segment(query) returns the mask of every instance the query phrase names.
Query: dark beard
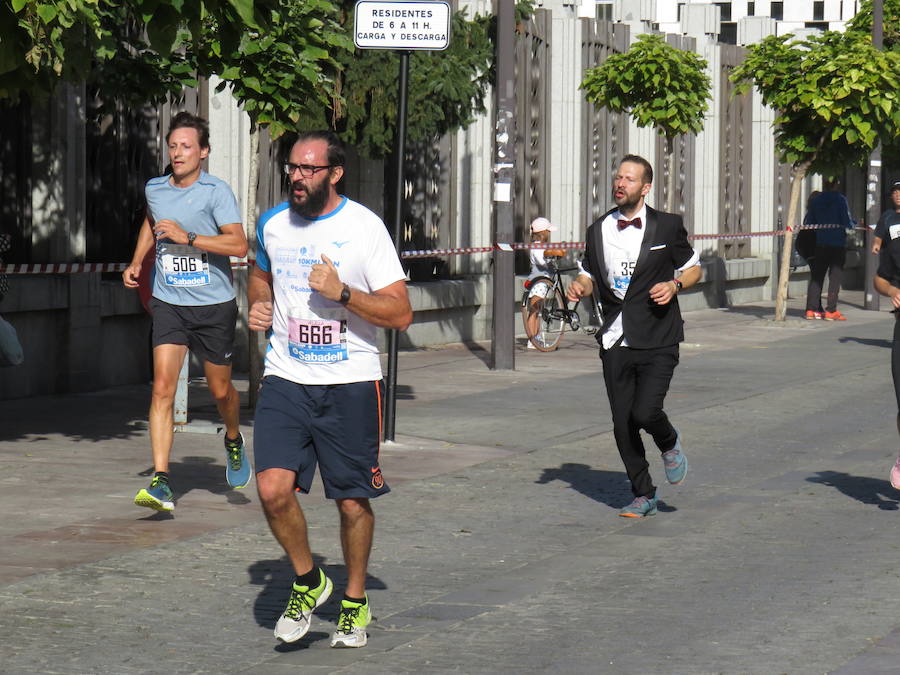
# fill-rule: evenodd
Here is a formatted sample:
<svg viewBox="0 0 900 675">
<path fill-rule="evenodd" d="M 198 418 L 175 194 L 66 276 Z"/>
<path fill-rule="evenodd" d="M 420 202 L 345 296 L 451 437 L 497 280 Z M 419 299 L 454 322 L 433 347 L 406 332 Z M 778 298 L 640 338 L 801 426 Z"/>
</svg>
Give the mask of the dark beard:
<svg viewBox="0 0 900 675">
<path fill-rule="evenodd" d="M 324 207 L 328 200 L 330 183 L 326 180 L 321 183 L 318 188 L 310 191 L 299 181 L 292 183 L 291 188 L 291 193 L 289 197 L 289 205 L 292 211 L 306 219 L 313 219 L 320 215 Z M 293 191 L 299 187 L 306 190 L 306 198 L 305 202 L 301 203 L 297 201 Z"/>
</svg>

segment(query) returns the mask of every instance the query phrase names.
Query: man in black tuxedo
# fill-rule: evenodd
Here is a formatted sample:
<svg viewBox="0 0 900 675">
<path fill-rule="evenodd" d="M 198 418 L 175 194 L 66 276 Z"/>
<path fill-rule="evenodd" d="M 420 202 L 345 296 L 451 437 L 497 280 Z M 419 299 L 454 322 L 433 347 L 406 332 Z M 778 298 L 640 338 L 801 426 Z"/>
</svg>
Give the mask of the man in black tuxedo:
<svg viewBox="0 0 900 675">
<path fill-rule="evenodd" d="M 663 402 L 679 357 L 679 344 L 683 339 L 683 324 L 677 300 L 678 292 L 697 283 L 702 275 L 698 255 L 689 244 L 681 216 L 656 211 L 643 203 L 652 186 L 653 168 L 644 158 L 629 154 L 621 160 L 613 184 L 613 199 L 617 206 L 588 227 L 585 259 L 579 274 L 567 289 L 568 298 L 574 301 L 595 292 L 602 309 L 602 325 L 597 337 L 618 449 L 631 482 L 634 501 L 619 512 L 620 516 L 637 518 L 656 514 L 656 490 L 651 478 L 640 428 L 650 434 L 661 452 L 668 481 L 677 485 L 683 481 L 689 467 L 679 436 L 663 410 Z"/>
</svg>

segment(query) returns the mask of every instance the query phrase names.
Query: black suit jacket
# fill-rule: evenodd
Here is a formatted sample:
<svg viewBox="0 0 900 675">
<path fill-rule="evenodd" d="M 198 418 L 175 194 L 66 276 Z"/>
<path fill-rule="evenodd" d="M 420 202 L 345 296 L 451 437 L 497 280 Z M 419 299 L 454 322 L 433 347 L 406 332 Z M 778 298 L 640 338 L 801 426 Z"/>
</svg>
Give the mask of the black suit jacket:
<svg viewBox="0 0 900 675">
<path fill-rule="evenodd" d="M 630 347 L 640 349 L 656 348 L 677 344 L 683 340 L 683 323 L 676 295 L 667 305 L 658 305 L 649 298 L 650 289 L 657 283 L 674 280 L 675 270 L 686 264 L 694 254 L 680 215 L 659 212 L 647 206 L 645 231 L 638 258 L 624 299 L 618 298 L 607 283 L 607 268 L 603 250 L 602 221 L 616 209 L 606 213 L 589 227 L 587 232 L 585 269 L 594 277 L 595 294 L 603 310 L 603 325 L 596 337 L 602 348 L 602 335 L 621 312 L 625 339 Z"/>
</svg>

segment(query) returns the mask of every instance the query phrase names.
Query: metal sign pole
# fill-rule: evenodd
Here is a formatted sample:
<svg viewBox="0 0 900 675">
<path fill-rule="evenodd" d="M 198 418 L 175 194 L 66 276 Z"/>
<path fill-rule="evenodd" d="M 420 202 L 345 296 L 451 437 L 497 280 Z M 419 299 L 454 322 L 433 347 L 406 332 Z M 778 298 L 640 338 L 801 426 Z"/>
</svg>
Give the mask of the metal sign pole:
<svg viewBox="0 0 900 675">
<path fill-rule="evenodd" d="M 880 296 L 874 288 L 874 278 L 878 265 L 876 256 L 871 251 L 874 234 L 872 227 L 879 219 L 881 210 L 879 186 L 882 168 L 881 145 L 880 142 L 872 152 L 869 159 L 866 212 L 865 222 L 866 226 L 863 251 L 865 280 L 864 281 L 864 309 L 878 311 L 880 307 Z M 875 0 L 873 4 L 873 15 L 872 38 L 873 45 L 879 49 L 883 49 L 883 0 Z"/>
<path fill-rule="evenodd" d="M 395 141 L 395 156 L 396 162 L 393 230 L 395 245 L 399 253 L 402 239 L 401 233 L 404 198 L 404 182 L 408 87 L 409 51 L 400 51 L 399 88 L 397 126 Z M 388 332 L 388 353 L 386 395 L 383 425 L 384 441 L 393 441 L 395 436 L 397 364 L 398 352 L 398 331 L 391 328 Z"/>
<path fill-rule="evenodd" d="M 399 254 L 401 248 L 404 195 L 405 153 L 407 122 L 408 78 L 410 50 L 440 51 L 449 46 L 451 23 L 451 7 L 447 1 L 432 0 L 417 2 L 413 0 L 357 0 L 354 11 L 354 45 L 361 49 L 389 49 L 398 51 L 400 60 L 398 114 L 395 141 L 396 171 L 393 228 L 394 243 Z M 391 328 L 388 332 L 388 357 L 385 398 L 383 416 L 383 441 L 393 441 L 395 428 L 398 331 Z"/>
<path fill-rule="evenodd" d="M 498 5 L 497 54 L 497 103 L 495 137 L 494 194 L 494 241 L 497 245 L 493 258 L 493 309 L 491 341 L 492 357 L 492 370 L 515 370 L 514 345 L 514 253 L 509 245 L 514 239 L 514 218 L 515 138 L 516 134 L 515 113 L 515 20 L 513 3 L 501 1 Z"/>
</svg>

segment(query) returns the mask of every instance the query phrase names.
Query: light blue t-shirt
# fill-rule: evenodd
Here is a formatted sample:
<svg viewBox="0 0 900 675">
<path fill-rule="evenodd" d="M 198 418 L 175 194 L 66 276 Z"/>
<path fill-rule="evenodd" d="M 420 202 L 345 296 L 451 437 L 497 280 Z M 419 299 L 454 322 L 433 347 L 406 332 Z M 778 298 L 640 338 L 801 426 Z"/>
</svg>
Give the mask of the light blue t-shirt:
<svg viewBox="0 0 900 675">
<path fill-rule="evenodd" d="M 167 239 L 157 241 L 156 258 L 152 296 L 171 304 L 189 306 L 203 306 L 227 302 L 235 298 L 229 256 L 207 252 L 195 247 L 175 244 Z M 174 221 L 187 231 L 206 236 L 220 235 L 220 226 L 241 222 L 240 212 L 233 192 L 225 182 L 202 171 L 199 178 L 185 189 L 171 184 L 169 175 L 153 178 L 146 183 L 145 192 L 151 227 L 155 222 L 165 219 Z"/>
</svg>

